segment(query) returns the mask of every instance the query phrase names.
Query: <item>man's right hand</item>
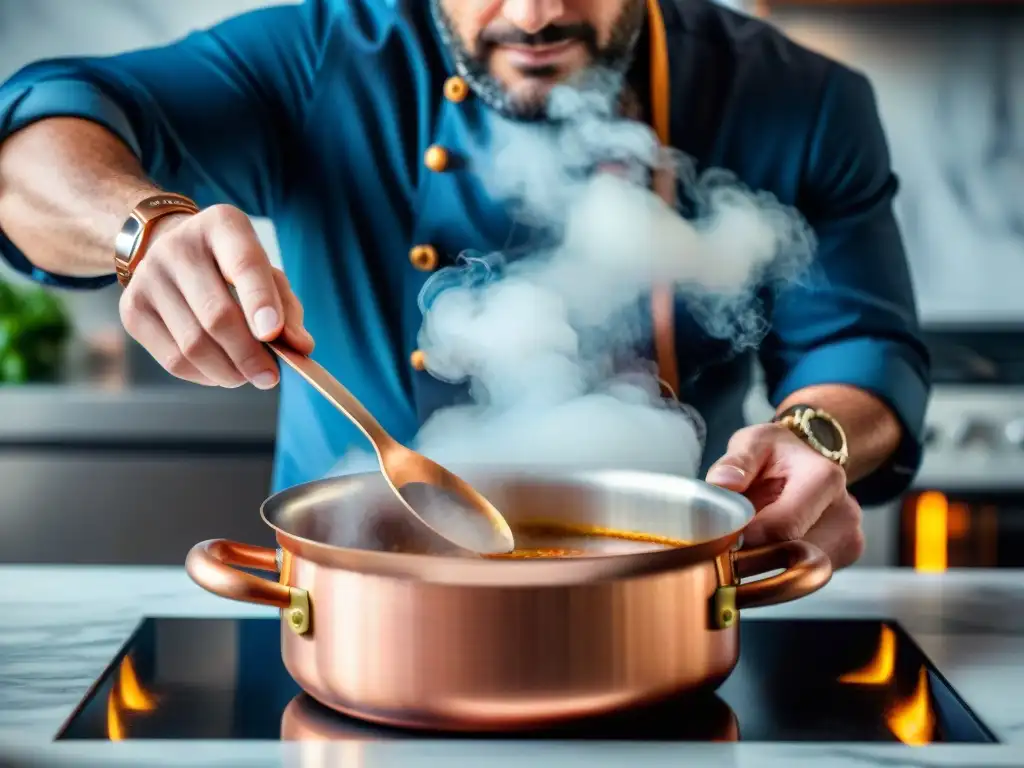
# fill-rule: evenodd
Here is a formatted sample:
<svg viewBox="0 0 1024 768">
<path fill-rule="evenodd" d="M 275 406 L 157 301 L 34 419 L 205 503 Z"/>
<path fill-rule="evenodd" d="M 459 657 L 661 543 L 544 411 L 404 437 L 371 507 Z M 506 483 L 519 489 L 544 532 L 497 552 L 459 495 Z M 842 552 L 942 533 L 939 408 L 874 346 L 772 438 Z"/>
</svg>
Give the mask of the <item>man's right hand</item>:
<svg viewBox="0 0 1024 768">
<path fill-rule="evenodd" d="M 263 390 L 273 388 L 279 381 L 278 367 L 271 353 L 260 342 L 282 338 L 288 345 L 305 354 L 312 352 L 314 341 L 303 325 L 303 311 L 284 274 L 271 264 L 246 214 L 231 206 L 214 206 L 194 215 L 174 214 L 156 222 L 150 244 L 120 300 L 120 315 L 125 328 L 171 375 L 205 386 L 238 387 L 248 382 Z M 236 288 L 238 302 L 230 295 L 229 283 Z"/>
</svg>

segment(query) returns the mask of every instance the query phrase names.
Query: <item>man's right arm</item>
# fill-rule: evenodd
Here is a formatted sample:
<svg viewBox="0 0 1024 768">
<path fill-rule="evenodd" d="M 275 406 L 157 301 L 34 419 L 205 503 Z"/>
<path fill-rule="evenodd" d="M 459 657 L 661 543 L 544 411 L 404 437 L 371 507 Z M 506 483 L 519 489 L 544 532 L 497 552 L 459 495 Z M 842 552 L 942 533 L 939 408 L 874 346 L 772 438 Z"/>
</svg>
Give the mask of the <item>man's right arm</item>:
<svg viewBox="0 0 1024 768">
<path fill-rule="evenodd" d="M 46 281 L 46 276 L 78 277 L 78 284 L 108 283 L 112 270 L 112 245 L 129 211 L 144 198 L 160 191 L 141 166 L 140 160 L 125 143 L 107 129 L 86 119 L 61 117 L 41 120 L 19 131 L 0 144 L 0 225 L 9 240 L 5 250 L 18 267 L 20 254 L 26 255 L 36 276 Z"/>
<path fill-rule="evenodd" d="M 29 65 L 0 88 L 0 254 L 15 268 L 40 281 L 65 287 L 93 287 L 113 283 L 112 244 L 128 212 L 146 196 L 162 189 L 191 197 L 206 210 L 187 222 L 180 215 L 161 220 L 151 246 L 121 303 L 127 329 L 172 372 L 202 383 L 232 385 L 254 380 L 272 361 L 252 338 L 238 339 L 238 326 L 264 329 L 268 307 L 277 314 L 271 338 L 284 328 L 301 349 L 312 343 L 287 311 L 296 302 L 282 276 L 271 269 L 244 214 L 272 216 L 284 183 L 283 169 L 301 130 L 328 24 L 325 0 L 307 0 L 301 4 L 271 7 L 245 14 L 161 48 L 135 51 L 112 57 L 56 60 Z M 246 317 L 232 303 L 222 274 L 235 283 Z M 213 269 L 219 279 L 208 283 Z"/>
</svg>

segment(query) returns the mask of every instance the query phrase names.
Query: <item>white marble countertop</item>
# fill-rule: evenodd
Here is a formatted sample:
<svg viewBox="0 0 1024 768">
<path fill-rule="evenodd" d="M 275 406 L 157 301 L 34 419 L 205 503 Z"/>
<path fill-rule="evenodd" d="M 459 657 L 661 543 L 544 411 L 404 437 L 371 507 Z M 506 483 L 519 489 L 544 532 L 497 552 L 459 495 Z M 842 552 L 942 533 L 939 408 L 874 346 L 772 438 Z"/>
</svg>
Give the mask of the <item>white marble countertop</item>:
<svg viewBox="0 0 1024 768">
<path fill-rule="evenodd" d="M 634 766 L 828 766 L 962 766 L 1024 766 L 1024 574 L 1017 571 L 966 571 L 934 576 L 904 571 L 857 569 L 840 572 L 824 590 L 799 602 L 747 612 L 765 617 L 798 616 L 886 617 L 900 621 L 980 718 L 996 735 L 1002 744 L 914 748 L 901 746 L 725 744 L 454 742 L 444 740 L 337 744 L 184 742 L 53 742 L 58 729 L 143 616 L 208 617 L 273 615 L 273 610 L 222 600 L 200 590 L 178 568 L 0 567 L 0 697 L 0 765 L 105 766 L 221 765 L 310 767 L 315 766 L 524 765 L 595 766 L 630 764 Z"/>
</svg>

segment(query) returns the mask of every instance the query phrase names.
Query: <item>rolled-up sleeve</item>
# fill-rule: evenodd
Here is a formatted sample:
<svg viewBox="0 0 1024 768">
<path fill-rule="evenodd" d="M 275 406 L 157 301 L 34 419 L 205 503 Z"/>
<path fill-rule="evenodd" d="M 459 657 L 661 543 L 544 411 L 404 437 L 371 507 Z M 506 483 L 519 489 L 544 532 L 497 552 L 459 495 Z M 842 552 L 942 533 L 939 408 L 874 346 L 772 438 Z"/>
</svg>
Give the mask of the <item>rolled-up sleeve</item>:
<svg viewBox="0 0 1024 768">
<path fill-rule="evenodd" d="M 818 237 L 817 257 L 805 279 L 778 292 L 773 299 L 771 331 L 762 346 L 761 357 L 772 403 L 777 406 L 796 391 L 813 385 L 841 384 L 859 388 L 879 398 L 893 411 L 904 429 L 896 452 L 882 467 L 850 488 L 862 504 L 879 504 L 897 497 L 908 487 L 920 465 L 925 412 L 930 391 L 930 359 L 920 333 L 916 304 L 904 247 L 892 206 L 898 186 L 871 86 L 863 76 L 836 65 L 824 92 L 817 125 L 809 143 L 799 205 Z"/>
<path fill-rule="evenodd" d="M 320 52 L 328 26 L 326 0 L 306 0 L 298 4 L 272 6 L 245 13 L 163 47 L 134 51 L 110 57 L 65 58 L 38 62 L 22 69 L 0 87 L 0 142 L 35 121 L 52 117 L 76 117 L 102 125 L 120 138 L 139 158 L 148 176 L 162 188 L 192 197 L 202 206 L 229 202 L 254 216 L 271 216 L 283 183 L 289 148 L 295 146 L 313 86 Z M 98 287 L 113 282 L 113 275 L 83 279 L 51 274 L 36 268 L 0 230 L 0 253 L 13 268 L 42 282 L 67 287 Z"/>
</svg>

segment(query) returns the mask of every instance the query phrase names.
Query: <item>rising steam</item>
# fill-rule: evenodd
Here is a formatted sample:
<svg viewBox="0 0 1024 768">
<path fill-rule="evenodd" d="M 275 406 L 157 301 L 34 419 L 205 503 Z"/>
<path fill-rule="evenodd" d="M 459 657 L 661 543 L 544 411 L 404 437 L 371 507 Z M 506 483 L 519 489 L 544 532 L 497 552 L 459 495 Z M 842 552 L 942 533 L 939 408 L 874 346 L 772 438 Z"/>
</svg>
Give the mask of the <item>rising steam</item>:
<svg viewBox="0 0 1024 768">
<path fill-rule="evenodd" d="M 495 156 L 473 159 L 475 172 L 483 173 L 494 196 L 507 201 L 521 224 L 540 234 L 528 253 L 464 254 L 459 265 L 437 272 L 424 288 L 420 303 L 425 318 L 418 338 L 432 376 L 451 383 L 469 382 L 473 404 L 439 410 L 423 425 L 413 447 L 453 468 L 474 463 L 520 467 L 534 465 L 641 469 L 693 476 L 701 464 L 704 424 L 694 410 L 663 396 L 654 366 L 640 355 L 651 334 L 648 296 L 655 285 L 669 283 L 710 336 L 730 340 L 739 349 L 759 343 L 766 329 L 755 295 L 760 288 L 792 280 L 804 273 L 814 249 L 814 237 L 801 218 L 769 195 L 748 190 L 725 171 L 696 173 L 686 157 L 663 149 L 647 125 L 616 116 L 618 82 L 603 75 L 582 87 L 558 87 L 551 96 L 550 123 L 519 124 L 495 118 Z M 361 450 L 345 458 L 332 474 L 372 469 L 372 456 Z M 667 202 L 649 189 L 664 185 L 666 173 L 680 199 Z"/>
</svg>

